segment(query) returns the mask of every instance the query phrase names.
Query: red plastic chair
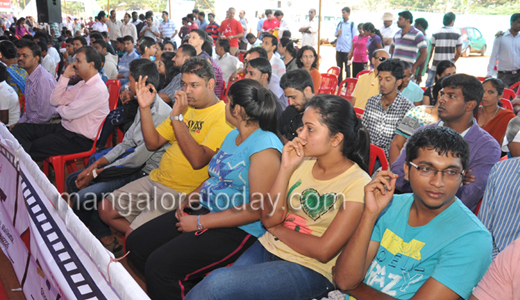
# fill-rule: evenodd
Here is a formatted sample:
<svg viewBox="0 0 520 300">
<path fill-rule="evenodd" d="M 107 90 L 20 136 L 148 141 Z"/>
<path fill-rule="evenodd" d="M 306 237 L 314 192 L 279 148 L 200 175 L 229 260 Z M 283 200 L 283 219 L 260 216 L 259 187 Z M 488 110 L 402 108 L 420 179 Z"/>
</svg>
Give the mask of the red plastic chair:
<svg viewBox="0 0 520 300">
<path fill-rule="evenodd" d="M 357 78 L 359 79 L 360 76 L 366 74 L 370 73 L 370 71 L 368 70 L 364 70 L 360 72 L 359 72 L 356 77 Z"/>
<path fill-rule="evenodd" d="M 243 78 L 238 79 L 238 78 L 234 81 L 229 80 L 228 82 L 227 89 L 226 87 L 223 93 L 223 95 L 221 99 L 223 101 L 226 103 L 227 103 L 227 95 L 230 88 L 232 84 L 238 81 Z"/>
<path fill-rule="evenodd" d="M 482 203 L 482 199 L 481 197 L 480 201 L 479 201 L 474 213 L 477 217 L 478 215 L 478 213 L 480 209 Z"/>
<path fill-rule="evenodd" d="M 99 137 L 100 133 L 105 121 L 103 121 L 97 133 L 93 147 L 89 150 L 84 152 L 69 154 L 53 156 L 47 158 L 43 160 L 43 171 L 48 177 L 49 171 L 49 164 L 53 165 L 55 171 L 55 175 L 56 187 L 59 193 L 63 193 L 65 187 L 64 168 L 66 163 L 69 173 L 69 174 L 77 171 L 75 160 L 78 159 L 83 159 L 84 165 L 87 166 L 89 157 L 95 153 L 96 149 L 97 141 Z"/>
<path fill-rule="evenodd" d="M 507 99 L 508 100 L 512 100 L 516 97 L 516 93 L 511 89 L 506 89 L 508 88 L 504 89 L 503 98 Z"/>
<path fill-rule="evenodd" d="M 364 109 L 358 107 L 354 107 L 354 109 L 358 118 L 361 119 L 362 119 L 362 118 L 364 114 Z"/>
<path fill-rule="evenodd" d="M 342 81 L 339 85 L 338 92 L 337 90 L 337 95 L 342 97 L 349 101 L 351 100 L 353 91 L 354 91 L 356 85 L 358 80 L 357 78 L 346 78 L 346 79 Z M 345 86 L 345 91 L 343 94 L 343 86 Z"/>
<path fill-rule="evenodd" d="M 485 81 L 486 77 L 477 77 L 477 79 L 481 82 Z"/>
<path fill-rule="evenodd" d="M 108 89 L 109 93 L 109 109 L 112 110 L 116 109 L 117 107 L 121 89 L 121 84 L 119 80 L 115 79 L 110 79 L 112 80 L 107 80 L 106 85 Z"/>
<path fill-rule="evenodd" d="M 511 101 L 507 99 L 503 98 L 499 101 L 502 103 L 502 107 L 509 110 L 514 111 Z"/>
<path fill-rule="evenodd" d="M 370 156 L 368 170 L 369 168 L 369 175 L 371 176 L 373 175 L 375 162 L 378 157 L 380 161 L 382 166 L 382 170 L 388 170 L 389 166 L 389 164 L 386 156 L 382 148 L 379 147 L 372 144 L 370 146 Z"/>
<path fill-rule="evenodd" d="M 514 92 L 515 88 L 517 92 L 516 92 L 518 96 L 520 93 L 520 81 L 518 82 L 517 82 L 510 86 L 509 89 L 513 90 Z"/>
<path fill-rule="evenodd" d="M 333 74 L 337 76 L 339 76 L 341 74 L 341 70 L 340 68 L 336 66 L 334 66 L 330 67 L 327 71 L 327 74 Z"/>
<path fill-rule="evenodd" d="M 317 94 L 328 94 L 335 95 L 336 93 L 337 88 L 338 84 L 338 78 L 336 75 L 332 74 L 321 74 L 322 81 L 321 85 Z"/>
<path fill-rule="evenodd" d="M 238 55 L 238 57 L 239 61 L 243 63 L 244 62 L 244 58 L 245 54 L 244 52 L 240 52 Z"/>
</svg>

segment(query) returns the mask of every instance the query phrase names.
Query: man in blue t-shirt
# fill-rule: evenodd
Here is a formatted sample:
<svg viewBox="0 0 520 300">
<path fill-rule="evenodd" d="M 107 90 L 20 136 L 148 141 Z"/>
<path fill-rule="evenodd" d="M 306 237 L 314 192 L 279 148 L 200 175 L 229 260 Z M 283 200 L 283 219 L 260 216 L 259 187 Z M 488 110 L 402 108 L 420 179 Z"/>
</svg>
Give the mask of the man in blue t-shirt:
<svg viewBox="0 0 520 300">
<path fill-rule="evenodd" d="M 334 279 L 340 289 L 347 292 L 347 298 L 360 300 L 365 299 L 469 299 L 472 291 L 486 271 L 491 262 L 492 240 L 490 234 L 478 219 L 456 196 L 457 191 L 463 182 L 463 178 L 469 162 L 469 146 L 462 136 L 450 128 L 434 126 L 425 128 L 416 132 L 408 141 L 404 166 L 406 180 L 410 181 L 413 193 L 409 194 L 394 195 L 397 176 L 390 171 L 380 171 L 374 181 L 365 186 L 365 208 L 359 225 L 336 262 Z"/>
</svg>

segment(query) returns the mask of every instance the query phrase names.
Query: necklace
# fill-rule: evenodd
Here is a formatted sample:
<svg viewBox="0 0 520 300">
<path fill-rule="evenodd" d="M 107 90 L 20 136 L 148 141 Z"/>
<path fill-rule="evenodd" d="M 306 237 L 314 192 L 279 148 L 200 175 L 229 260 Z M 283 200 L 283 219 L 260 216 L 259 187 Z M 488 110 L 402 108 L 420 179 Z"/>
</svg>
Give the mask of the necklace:
<svg viewBox="0 0 520 300">
<path fill-rule="evenodd" d="M 500 108 L 497 104 L 497 108 L 494 114 L 487 120 L 486 121 L 486 122 L 481 124 L 481 128 L 482 127 L 495 117 L 498 112 Z M 484 112 L 484 108 L 482 107 L 481 107 L 480 114 L 480 116 L 484 115 L 483 110 Z"/>
</svg>

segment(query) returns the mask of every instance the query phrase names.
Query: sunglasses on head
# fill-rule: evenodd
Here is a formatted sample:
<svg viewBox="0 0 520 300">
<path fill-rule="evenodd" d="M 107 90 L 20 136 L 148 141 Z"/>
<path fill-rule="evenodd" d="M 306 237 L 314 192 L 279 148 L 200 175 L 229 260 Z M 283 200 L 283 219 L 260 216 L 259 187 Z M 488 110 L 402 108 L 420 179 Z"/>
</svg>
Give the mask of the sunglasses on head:
<svg viewBox="0 0 520 300">
<path fill-rule="evenodd" d="M 375 57 L 375 59 L 381 61 L 382 62 L 386 60 L 388 58 L 382 57 Z"/>
</svg>

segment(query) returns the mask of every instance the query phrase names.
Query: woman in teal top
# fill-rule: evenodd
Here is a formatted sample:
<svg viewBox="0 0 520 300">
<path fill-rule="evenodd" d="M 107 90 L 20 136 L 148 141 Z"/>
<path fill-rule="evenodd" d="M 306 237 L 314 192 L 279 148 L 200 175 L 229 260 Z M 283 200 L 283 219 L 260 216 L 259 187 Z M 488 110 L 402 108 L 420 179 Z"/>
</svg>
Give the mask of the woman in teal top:
<svg viewBox="0 0 520 300">
<path fill-rule="evenodd" d="M 219 151 L 212 159 L 208 168 L 210 177 L 184 199 L 177 210 L 163 215 L 141 226 L 129 235 L 127 241 L 127 248 L 130 252 L 129 258 L 137 269 L 145 275 L 148 293 L 152 299 L 182 299 L 196 283 L 212 270 L 232 263 L 265 232 L 260 222 L 261 202 L 269 190 L 279 169 L 282 149 L 283 145 L 277 135 L 276 108 L 275 100 L 270 91 L 254 80 L 244 79 L 232 85 L 228 94 L 228 102 L 226 106 L 226 120 L 237 128 L 227 135 Z"/>
</svg>

